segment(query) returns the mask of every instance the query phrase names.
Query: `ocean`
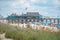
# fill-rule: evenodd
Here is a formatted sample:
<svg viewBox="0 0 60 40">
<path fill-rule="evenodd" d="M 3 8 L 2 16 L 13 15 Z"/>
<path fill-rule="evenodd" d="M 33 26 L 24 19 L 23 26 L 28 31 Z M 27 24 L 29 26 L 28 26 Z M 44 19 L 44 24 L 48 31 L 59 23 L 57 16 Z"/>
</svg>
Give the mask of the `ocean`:
<svg viewBox="0 0 60 40">
<path fill-rule="evenodd" d="M 45 24 L 50 25 L 51 24 L 50 21 L 46 21 L 48 22 L 45 21 L 43 22 L 31 22 L 34 24 L 44 24 L 47 25 Z M 60 24 L 57 24 L 57 22 L 53 24 L 57 25 L 56 26 L 60 27 Z"/>
</svg>

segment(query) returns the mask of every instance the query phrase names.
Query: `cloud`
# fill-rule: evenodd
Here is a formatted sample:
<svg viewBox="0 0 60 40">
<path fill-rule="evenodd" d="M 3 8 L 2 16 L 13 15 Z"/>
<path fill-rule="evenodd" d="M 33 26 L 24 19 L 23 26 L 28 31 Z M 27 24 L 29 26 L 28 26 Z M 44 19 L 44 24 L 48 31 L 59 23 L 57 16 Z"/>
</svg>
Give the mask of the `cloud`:
<svg viewBox="0 0 60 40">
<path fill-rule="evenodd" d="M 41 0 L 38 2 L 47 3 L 47 0 Z"/>
<path fill-rule="evenodd" d="M 11 6 L 17 8 L 15 7 L 20 7 L 24 8 L 29 7 L 31 6 L 29 2 L 26 0 L 19 0 L 15 2 L 13 2 L 12 1 Z"/>
<path fill-rule="evenodd" d="M 36 2 L 36 0 L 31 0 L 31 2 Z"/>
<path fill-rule="evenodd" d="M 0 9 L 3 9 L 1 10 L 0 11 L 0 13 L 10 14 L 11 13 L 15 13 L 15 12 L 19 14 L 19 13 L 22 14 L 20 13 L 29 11 L 32 12 L 30 11 L 36 12 L 34 11 L 38 12 L 43 15 L 48 16 L 52 16 L 53 17 L 55 13 L 55 17 L 57 13 L 58 14 L 60 15 L 59 12 L 60 14 L 60 2 L 59 4 L 60 1 L 58 0 L 18 0 L 12 1 L 13 0 L 9 1 L 0 1 Z M 25 8 L 28 8 L 26 11 Z"/>
<path fill-rule="evenodd" d="M 60 6 L 60 0 L 52 0 L 53 4 L 59 6 Z"/>
<path fill-rule="evenodd" d="M 46 0 L 31 0 L 31 2 L 36 3 L 40 2 L 41 3 L 46 3 L 48 1 Z"/>
</svg>

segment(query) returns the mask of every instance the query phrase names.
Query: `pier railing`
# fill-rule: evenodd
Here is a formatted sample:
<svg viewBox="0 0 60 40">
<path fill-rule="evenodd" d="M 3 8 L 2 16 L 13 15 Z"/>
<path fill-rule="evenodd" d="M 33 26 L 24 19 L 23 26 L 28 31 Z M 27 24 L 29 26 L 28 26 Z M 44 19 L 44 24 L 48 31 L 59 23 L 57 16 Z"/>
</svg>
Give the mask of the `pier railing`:
<svg viewBox="0 0 60 40">
<path fill-rule="evenodd" d="M 43 21 L 49 22 L 47 21 L 52 22 L 55 24 L 60 24 L 60 18 L 47 18 L 35 19 L 22 19 L 24 18 L 20 19 L 14 19 L 16 18 L 12 19 L 7 19 L 8 23 L 13 23 L 11 24 L 16 23 L 23 23 L 34 22 L 45 22 Z"/>
</svg>

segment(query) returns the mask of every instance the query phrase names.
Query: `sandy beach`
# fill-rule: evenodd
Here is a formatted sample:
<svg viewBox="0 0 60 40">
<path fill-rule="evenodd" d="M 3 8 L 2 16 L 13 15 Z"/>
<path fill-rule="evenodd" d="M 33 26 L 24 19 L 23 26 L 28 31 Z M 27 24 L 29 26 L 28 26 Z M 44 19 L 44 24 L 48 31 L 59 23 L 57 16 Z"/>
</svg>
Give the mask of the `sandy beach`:
<svg viewBox="0 0 60 40">
<path fill-rule="evenodd" d="M 3 40 L 12 40 L 14 39 L 10 39 L 5 37 L 5 33 L 1 34 L 0 33 L 0 38 Z"/>
<path fill-rule="evenodd" d="M 21 24 L 8 24 L 10 25 L 19 27 L 24 28 L 28 28 L 29 25 L 29 28 L 41 30 L 41 29 L 54 31 L 56 32 L 60 30 L 56 27 L 47 25 L 38 24 L 34 24 L 30 23 L 26 24 L 25 23 L 23 24 L 19 23 Z"/>
</svg>

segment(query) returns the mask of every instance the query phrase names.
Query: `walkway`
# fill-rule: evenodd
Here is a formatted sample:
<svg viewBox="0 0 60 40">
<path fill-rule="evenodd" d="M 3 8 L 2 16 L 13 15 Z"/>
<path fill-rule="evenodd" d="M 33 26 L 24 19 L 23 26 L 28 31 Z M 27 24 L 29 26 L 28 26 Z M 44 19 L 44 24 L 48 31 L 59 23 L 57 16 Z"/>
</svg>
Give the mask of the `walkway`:
<svg viewBox="0 0 60 40">
<path fill-rule="evenodd" d="M 0 33 L 0 38 L 3 40 L 13 40 L 11 39 L 5 38 L 5 33 L 1 34 Z"/>
</svg>

